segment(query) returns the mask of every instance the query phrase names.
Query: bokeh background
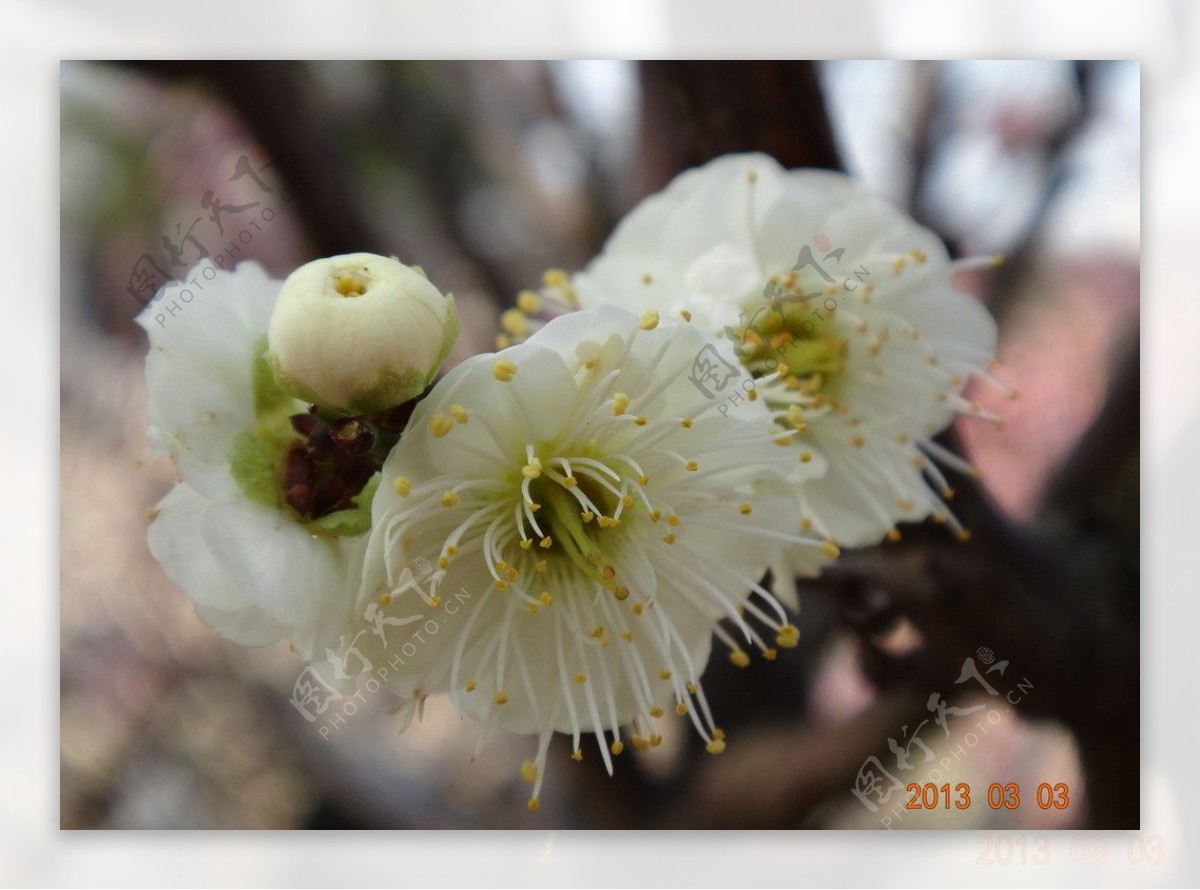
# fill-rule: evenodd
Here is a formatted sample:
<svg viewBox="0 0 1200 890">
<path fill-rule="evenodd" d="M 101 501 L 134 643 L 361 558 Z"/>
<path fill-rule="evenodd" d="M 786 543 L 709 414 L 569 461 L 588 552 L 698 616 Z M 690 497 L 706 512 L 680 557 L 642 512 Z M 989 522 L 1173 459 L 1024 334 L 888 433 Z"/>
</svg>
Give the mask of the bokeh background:
<svg viewBox="0 0 1200 890">
<path fill-rule="evenodd" d="M 971 746 L 963 737 L 978 717 L 921 733 L 939 759 L 966 747 L 942 781 L 972 783 L 976 802 L 969 811 L 907 812 L 892 828 L 1136 828 L 1139 810 L 1139 65 L 1134 62 L 763 62 L 580 62 L 64 63 L 61 70 L 61 825 L 66 828 L 403 828 L 882 827 L 849 790 L 866 757 L 893 763 L 887 742 L 926 718 L 930 693 L 950 694 L 964 658 L 987 646 L 1032 688 Z M 172 485 L 174 469 L 146 449 L 144 353 L 130 273 L 145 253 L 171 273 L 170 239 L 186 262 L 231 248 L 280 277 L 311 257 L 367 248 L 419 264 L 458 300 L 465 329 L 450 361 L 491 348 L 500 312 L 547 267 L 577 268 L 594 255 L 621 214 L 684 168 L 726 151 L 765 149 L 787 164 L 846 168 L 940 234 L 954 254 L 1005 253 L 1001 270 L 963 280 L 1001 321 L 1000 376 L 1022 394 L 1013 402 L 985 384 L 973 395 L 1008 421 L 1002 429 L 964 421 L 945 437 L 984 470 L 981 484 L 960 483 L 955 508 L 975 534 L 961 545 L 939 527 L 905 527 L 902 542 L 851 554 L 803 595 L 800 648 L 741 672 L 716 659 L 705 676 L 720 720 L 734 742 L 720 759 L 707 757 L 678 725 L 658 750 L 620 758 L 610 780 L 595 757 L 574 765 L 560 747 L 537 815 L 528 814 L 517 768 L 529 745 L 497 734 L 472 762 L 478 730 L 436 699 L 403 736 L 381 695 L 327 741 L 287 703 L 300 664 L 284 645 L 254 651 L 225 643 L 203 626 L 145 549 L 146 510 Z M 1017 811 L 990 810 L 981 794 L 992 781 L 1021 783 L 1024 803 Z M 1040 781 L 1070 784 L 1071 809 L 1040 811 L 1032 794 Z M 202 204 L 208 190 L 224 205 L 259 207 L 223 214 L 221 233 Z M 243 156 L 258 174 L 230 182 Z M 964 697 L 951 702 L 965 709 L 989 700 Z"/>
</svg>

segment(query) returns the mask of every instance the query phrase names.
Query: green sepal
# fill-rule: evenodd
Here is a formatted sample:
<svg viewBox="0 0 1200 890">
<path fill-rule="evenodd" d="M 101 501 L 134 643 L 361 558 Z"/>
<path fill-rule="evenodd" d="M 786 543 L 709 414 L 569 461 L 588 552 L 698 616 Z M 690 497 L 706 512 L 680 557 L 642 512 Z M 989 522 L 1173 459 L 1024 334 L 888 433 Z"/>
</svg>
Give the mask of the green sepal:
<svg viewBox="0 0 1200 890">
<path fill-rule="evenodd" d="M 377 472 L 367 483 L 362 490 L 354 499 L 355 507 L 331 513 L 307 523 L 308 528 L 341 537 L 352 537 L 364 534 L 371 529 L 371 506 L 374 494 L 380 482 L 381 474 Z"/>
</svg>

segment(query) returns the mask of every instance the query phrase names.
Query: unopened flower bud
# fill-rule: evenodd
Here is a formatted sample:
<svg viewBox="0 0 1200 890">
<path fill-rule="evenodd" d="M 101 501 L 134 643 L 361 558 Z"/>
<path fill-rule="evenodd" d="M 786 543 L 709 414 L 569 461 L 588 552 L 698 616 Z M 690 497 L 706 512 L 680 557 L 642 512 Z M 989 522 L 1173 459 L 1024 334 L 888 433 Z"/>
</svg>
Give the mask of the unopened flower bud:
<svg viewBox="0 0 1200 890">
<path fill-rule="evenodd" d="M 280 385 L 297 398 L 343 414 L 375 414 L 417 397 L 434 377 L 456 339 L 459 325 L 453 297 L 439 292 L 418 268 L 406 266 L 397 260 L 364 252 L 311 261 L 289 275 L 277 298 L 268 331 L 268 359 Z"/>
</svg>

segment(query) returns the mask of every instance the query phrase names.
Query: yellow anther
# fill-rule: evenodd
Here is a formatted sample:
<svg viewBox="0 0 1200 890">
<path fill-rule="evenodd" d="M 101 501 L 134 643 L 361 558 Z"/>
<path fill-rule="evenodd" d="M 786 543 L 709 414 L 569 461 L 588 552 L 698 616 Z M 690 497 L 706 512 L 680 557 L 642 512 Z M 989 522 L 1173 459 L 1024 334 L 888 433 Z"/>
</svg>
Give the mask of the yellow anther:
<svg viewBox="0 0 1200 890">
<path fill-rule="evenodd" d="M 686 323 L 692 321 L 692 315 L 690 311 L 685 309 L 680 311 L 680 315 Z"/>
<path fill-rule="evenodd" d="M 583 756 L 581 749 L 577 749 L 571 754 L 571 759 L 577 762 L 582 762 Z"/>
<path fill-rule="evenodd" d="M 956 535 L 957 539 L 961 542 L 966 543 L 971 539 L 971 532 L 967 529 L 963 528 L 958 531 Z"/>
<path fill-rule="evenodd" d="M 738 506 L 739 514 L 744 515 L 750 515 L 752 512 L 752 506 L 747 501 Z"/>
<path fill-rule="evenodd" d="M 755 402 L 758 398 L 758 393 L 757 388 L 753 388 L 747 391 L 748 399 L 751 402 Z"/>
<path fill-rule="evenodd" d="M 364 294 L 366 289 L 359 279 L 353 275 L 348 274 L 339 276 L 335 282 L 335 289 L 339 295 L 346 297 L 355 296 Z"/>
<path fill-rule="evenodd" d="M 798 628 L 791 624 L 785 624 L 780 630 L 776 637 L 776 643 L 783 648 L 795 648 L 798 644 L 800 637 L 800 632 Z"/>
<path fill-rule="evenodd" d="M 831 559 L 836 559 L 840 554 L 840 550 L 834 542 L 830 541 L 825 541 L 820 544 L 823 555 Z"/>
<path fill-rule="evenodd" d="M 645 331 L 650 331 L 657 327 L 660 321 L 659 311 L 655 310 L 649 310 L 642 315 L 639 322 L 639 328 Z"/>
<path fill-rule="evenodd" d="M 738 649 L 732 651 L 729 656 L 729 660 L 736 666 L 740 668 L 748 667 L 750 663 L 750 659 L 747 653 L 742 650 Z"/>
<path fill-rule="evenodd" d="M 520 309 L 514 308 L 505 310 L 501 315 L 501 325 L 505 332 L 515 337 L 522 338 L 528 333 L 528 323 L 525 315 Z"/>
<path fill-rule="evenodd" d="M 543 591 L 540 595 L 539 600 L 543 605 L 548 606 L 553 602 L 553 598 L 551 594 L 547 591 Z"/>
<path fill-rule="evenodd" d="M 777 446 L 785 447 L 789 446 L 793 444 L 793 439 L 789 436 L 785 436 L 773 440 Z"/>
<path fill-rule="evenodd" d="M 493 376 L 496 380 L 504 382 L 511 381 L 517 371 L 517 367 L 515 363 L 508 359 L 498 359 L 493 365 Z"/>
<path fill-rule="evenodd" d="M 533 479 L 540 477 L 542 470 L 542 465 L 539 458 L 535 457 L 523 467 L 523 474 L 526 478 Z"/>
<path fill-rule="evenodd" d="M 922 264 L 926 262 L 927 256 L 923 250 L 918 249 L 914 249 L 909 253 L 918 264 Z"/>
<path fill-rule="evenodd" d="M 520 768 L 520 773 L 522 780 L 528 784 L 532 784 L 536 781 L 538 773 L 536 765 L 531 760 L 524 760 Z"/>
<path fill-rule="evenodd" d="M 449 433 L 453 426 L 451 419 L 441 412 L 436 412 L 430 419 L 428 426 L 429 432 L 436 438 L 442 437 Z"/>
<path fill-rule="evenodd" d="M 914 505 L 912 501 L 907 499 L 901 499 L 898 503 L 899 508 L 903 511 L 910 511 L 914 509 Z"/>
<path fill-rule="evenodd" d="M 508 701 L 508 696 L 503 692 L 495 692 L 494 700 L 495 704 L 500 705 L 505 705 Z"/>
<path fill-rule="evenodd" d="M 538 295 L 535 291 L 526 289 L 520 292 L 517 297 L 516 304 L 518 309 L 525 313 L 530 314 L 537 313 L 540 309 L 540 300 Z"/>
<path fill-rule="evenodd" d="M 538 613 L 539 609 L 538 605 L 534 604 L 527 604 L 525 607 L 527 612 L 532 615 L 536 615 Z"/>
<path fill-rule="evenodd" d="M 663 536 L 662 540 L 669 545 L 675 543 L 676 539 L 676 535 L 673 533 L 668 533 L 667 535 Z"/>
<path fill-rule="evenodd" d="M 543 573 L 547 571 L 548 567 L 548 561 L 544 559 L 536 560 L 535 566 L 537 571 Z"/>
<path fill-rule="evenodd" d="M 663 740 L 662 736 L 658 734 L 652 734 L 649 739 L 649 743 L 650 747 L 657 747 L 661 745 Z"/>
<path fill-rule="evenodd" d="M 772 648 L 762 650 L 762 654 L 763 658 L 768 661 L 775 661 L 777 657 L 777 650 Z"/>
<path fill-rule="evenodd" d="M 632 507 L 634 502 L 634 498 L 630 495 L 626 494 L 621 497 L 621 503 L 623 507 L 628 508 Z"/>
<path fill-rule="evenodd" d="M 439 608 L 442 603 L 442 597 L 434 595 L 429 598 L 428 603 L 429 607 L 434 609 Z"/>
<path fill-rule="evenodd" d="M 527 802 L 527 807 L 530 812 L 537 812 L 540 807 L 540 801 L 536 798 L 530 798 Z"/>
<path fill-rule="evenodd" d="M 811 530 L 813 524 L 811 518 L 806 517 L 801 520 L 800 528 L 804 531 L 808 531 Z"/>
<path fill-rule="evenodd" d="M 551 536 L 544 536 L 539 542 L 539 546 L 544 549 L 548 549 L 552 546 L 553 542 Z"/>
<path fill-rule="evenodd" d="M 498 560 L 494 565 L 495 570 L 499 572 L 504 572 L 508 567 L 508 563 L 504 560 Z"/>
<path fill-rule="evenodd" d="M 500 590 L 504 590 L 508 588 L 509 584 L 507 580 L 501 578 L 494 581 L 494 585 L 495 589 Z"/>
<path fill-rule="evenodd" d="M 606 565 L 603 569 L 602 573 L 606 580 L 612 580 L 616 577 L 616 572 L 614 567 L 610 565 Z"/>
<path fill-rule="evenodd" d="M 862 448 L 865 444 L 865 439 L 860 436 L 854 436 L 851 440 L 852 445 L 856 448 Z"/>
<path fill-rule="evenodd" d="M 665 669 L 660 670 L 658 675 L 661 680 L 666 681 L 670 680 L 672 676 L 672 671 Z"/>
<path fill-rule="evenodd" d="M 638 616 L 642 615 L 644 611 L 644 604 L 639 602 L 634 604 L 633 609 L 634 614 Z"/>
<path fill-rule="evenodd" d="M 145 508 L 144 513 L 145 518 L 151 521 L 155 520 L 160 513 L 159 509 L 155 506 L 151 505 Z"/>
<path fill-rule="evenodd" d="M 455 404 L 450 407 L 450 412 L 455 421 L 461 424 L 467 423 L 469 419 L 469 413 L 466 408 L 459 404 Z"/>
<path fill-rule="evenodd" d="M 613 416 L 619 416 L 625 413 L 629 404 L 629 396 L 621 391 L 612 395 L 612 412 Z"/>
<path fill-rule="evenodd" d="M 564 270 L 556 268 L 552 268 L 544 271 L 542 277 L 544 286 L 554 288 L 567 286 L 569 283 L 569 276 Z"/>
<path fill-rule="evenodd" d="M 681 702 L 676 705 L 675 710 L 676 714 L 680 716 L 685 716 L 688 712 L 688 707 L 685 703 Z"/>
<path fill-rule="evenodd" d="M 672 514 L 667 517 L 667 521 L 669 525 L 674 526 L 678 526 L 680 521 L 678 515 Z"/>
<path fill-rule="evenodd" d="M 799 461 L 802 463 L 807 463 L 812 461 L 813 456 L 811 452 L 807 451 L 802 451 L 799 455 Z"/>
<path fill-rule="evenodd" d="M 460 500 L 458 494 L 451 490 L 447 490 L 443 495 L 441 499 L 442 506 L 448 508 L 456 506 Z"/>
<path fill-rule="evenodd" d="M 472 680 L 468 680 L 465 685 L 465 691 L 469 693 L 474 691 L 476 688 L 476 683 Z"/>
<path fill-rule="evenodd" d="M 686 470 L 691 471 L 698 471 L 698 465 L 697 461 L 693 460 L 688 460 L 684 466 Z"/>
<path fill-rule="evenodd" d="M 458 552 L 458 547 L 454 545 L 447 545 L 445 552 L 447 557 L 454 557 Z"/>
<path fill-rule="evenodd" d="M 633 639 L 633 633 L 629 631 L 624 631 L 621 636 L 627 643 L 632 643 Z"/>
<path fill-rule="evenodd" d="M 597 517 L 598 524 L 603 528 L 615 527 L 620 525 L 620 520 L 615 518 L 601 515 Z"/>
<path fill-rule="evenodd" d="M 693 419 L 685 417 L 680 419 L 680 424 L 681 428 L 688 429 L 692 428 L 693 424 Z"/>
<path fill-rule="evenodd" d="M 618 756 L 623 752 L 624 748 L 622 741 L 618 740 L 614 740 L 610 746 L 610 750 L 613 756 Z"/>
<path fill-rule="evenodd" d="M 619 601 L 624 601 L 629 597 L 630 593 L 627 587 L 619 585 L 613 588 L 614 597 Z"/>
<path fill-rule="evenodd" d="M 718 738 L 714 738 L 706 744 L 706 750 L 709 754 L 718 755 L 724 752 L 725 748 L 725 743 L 723 739 Z"/>
<path fill-rule="evenodd" d="M 901 534 L 897 528 L 890 528 L 886 534 L 887 541 L 896 542 L 901 539 Z"/>
<path fill-rule="evenodd" d="M 659 522 L 662 516 L 660 509 L 652 509 L 648 515 L 652 522 Z"/>
<path fill-rule="evenodd" d="M 449 558 L 443 555 L 438 560 L 438 567 L 441 569 L 447 569 L 449 565 Z"/>
<path fill-rule="evenodd" d="M 581 673 L 576 673 L 573 678 L 576 683 L 581 684 L 585 683 L 587 679 L 585 674 Z"/>
<path fill-rule="evenodd" d="M 582 520 L 585 524 L 591 522 L 595 518 L 595 514 L 589 511 L 583 511 L 580 515 Z"/>
<path fill-rule="evenodd" d="M 411 480 L 403 476 L 399 476 L 393 481 L 392 486 L 395 493 L 402 497 L 406 497 L 411 493 L 412 487 Z"/>
<path fill-rule="evenodd" d="M 648 419 L 644 416 L 638 416 L 634 418 L 635 425 L 644 426 L 648 424 Z"/>
<path fill-rule="evenodd" d="M 641 277 L 643 284 L 648 285 L 653 284 L 653 277 L 651 273 L 644 273 Z"/>
<path fill-rule="evenodd" d="M 505 573 L 508 580 L 512 581 L 516 580 L 519 575 L 518 569 L 512 568 L 508 568 Z"/>
<path fill-rule="evenodd" d="M 527 538 L 522 540 L 518 543 L 520 548 L 527 551 L 531 549 L 533 541 Z"/>
<path fill-rule="evenodd" d="M 798 430 L 803 430 L 806 426 L 802 409 L 797 405 L 791 405 L 788 410 L 788 421 Z"/>
<path fill-rule="evenodd" d="M 686 687 L 687 691 L 694 696 L 698 691 L 699 688 L 697 684 L 693 683 L 689 683 Z"/>
<path fill-rule="evenodd" d="M 379 604 L 386 607 L 390 605 L 393 599 L 392 594 L 385 592 L 378 597 Z"/>
<path fill-rule="evenodd" d="M 564 487 L 569 488 L 575 488 L 578 484 L 577 478 L 572 475 L 570 476 L 564 477 L 563 483 Z"/>
<path fill-rule="evenodd" d="M 502 350 L 507 348 L 512 345 L 512 339 L 506 334 L 497 334 L 495 338 L 495 345 L 497 350 Z"/>
<path fill-rule="evenodd" d="M 646 750 L 649 746 L 648 741 L 643 737 L 634 735 L 631 739 L 631 742 L 636 750 Z"/>
</svg>

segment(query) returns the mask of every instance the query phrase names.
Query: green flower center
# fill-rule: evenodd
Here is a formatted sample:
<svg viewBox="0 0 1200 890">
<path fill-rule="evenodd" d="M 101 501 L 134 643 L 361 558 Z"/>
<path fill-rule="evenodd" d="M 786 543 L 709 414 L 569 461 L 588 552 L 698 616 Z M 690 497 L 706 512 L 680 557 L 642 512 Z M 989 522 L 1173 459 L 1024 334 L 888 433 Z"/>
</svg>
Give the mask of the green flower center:
<svg viewBox="0 0 1200 890">
<path fill-rule="evenodd" d="M 773 305 L 763 300 L 754 300 L 742 317 L 749 319 L 739 331 L 738 353 L 742 363 L 756 378 L 775 372 L 780 365 L 786 366 L 787 372 L 781 379 L 788 388 L 813 397 L 820 403 L 836 403 L 843 378 L 848 343 L 831 319 L 816 315 L 809 304 L 804 302 Z"/>
</svg>

